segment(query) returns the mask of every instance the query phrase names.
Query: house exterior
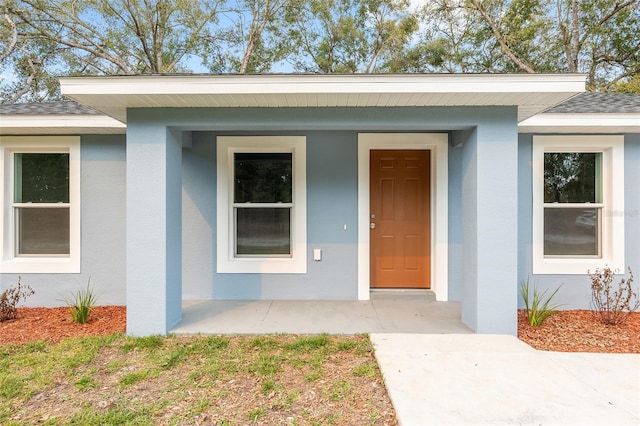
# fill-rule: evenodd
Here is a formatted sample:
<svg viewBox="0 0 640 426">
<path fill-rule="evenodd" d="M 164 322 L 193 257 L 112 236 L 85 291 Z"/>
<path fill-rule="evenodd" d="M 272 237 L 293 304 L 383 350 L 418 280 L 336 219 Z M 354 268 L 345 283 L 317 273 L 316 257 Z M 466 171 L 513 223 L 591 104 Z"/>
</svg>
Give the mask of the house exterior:
<svg viewBox="0 0 640 426">
<path fill-rule="evenodd" d="M 461 301 L 462 321 L 478 333 L 516 334 L 519 282 L 528 277 L 542 289 L 563 285 L 557 300 L 568 308 L 589 308 L 590 292 L 587 271 L 607 265 L 622 270 L 640 265 L 640 95 L 584 94 L 583 75 L 482 75 L 165 75 L 60 79 L 62 93 L 76 102 L 0 107 L 0 151 L 2 202 L 0 289 L 16 283 L 19 276 L 37 291 L 28 304 L 51 305 L 92 278 L 101 304 L 127 304 L 128 333 L 135 335 L 165 334 L 180 321 L 183 299 L 296 299 L 367 300 L 373 288 L 431 288 L 439 301 Z"/>
</svg>

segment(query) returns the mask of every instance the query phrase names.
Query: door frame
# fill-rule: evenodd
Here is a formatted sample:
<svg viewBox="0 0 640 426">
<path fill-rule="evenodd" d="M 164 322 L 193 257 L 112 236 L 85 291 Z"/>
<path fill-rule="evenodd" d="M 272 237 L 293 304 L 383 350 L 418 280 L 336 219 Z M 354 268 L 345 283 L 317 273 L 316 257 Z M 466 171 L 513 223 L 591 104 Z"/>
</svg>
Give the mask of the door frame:
<svg viewBox="0 0 640 426">
<path fill-rule="evenodd" d="M 431 231 L 431 290 L 435 292 L 437 301 L 448 301 L 448 146 L 448 133 L 358 133 L 358 139 L 358 300 L 369 300 L 370 296 L 370 192 L 370 151 L 382 149 L 412 150 L 430 150 L 431 198 L 431 221 L 430 225 Z"/>
</svg>

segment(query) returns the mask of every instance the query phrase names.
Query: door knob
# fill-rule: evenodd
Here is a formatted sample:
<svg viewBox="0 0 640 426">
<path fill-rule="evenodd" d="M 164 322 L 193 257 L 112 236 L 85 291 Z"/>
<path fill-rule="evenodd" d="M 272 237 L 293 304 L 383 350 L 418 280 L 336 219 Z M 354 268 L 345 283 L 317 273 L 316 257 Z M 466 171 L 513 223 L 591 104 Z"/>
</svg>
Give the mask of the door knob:
<svg viewBox="0 0 640 426">
<path fill-rule="evenodd" d="M 375 229 L 376 225 L 375 223 L 370 223 L 370 227 L 371 229 Z"/>
</svg>

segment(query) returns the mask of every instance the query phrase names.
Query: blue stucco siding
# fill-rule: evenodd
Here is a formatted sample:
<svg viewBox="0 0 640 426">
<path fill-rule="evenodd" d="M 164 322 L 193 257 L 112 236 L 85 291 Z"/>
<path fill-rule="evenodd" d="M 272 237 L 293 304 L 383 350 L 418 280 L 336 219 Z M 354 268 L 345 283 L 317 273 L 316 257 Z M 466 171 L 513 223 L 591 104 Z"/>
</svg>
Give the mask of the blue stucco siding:
<svg viewBox="0 0 640 426">
<path fill-rule="evenodd" d="M 591 296 L 590 281 L 586 270 L 581 274 L 532 274 L 532 249 L 533 233 L 532 228 L 533 216 L 532 171 L 531 167 L 532 159 L 533 135 L 529 134 L 519 134 L 518 159 L 519 166 L 518 181 L 519 202 L 518 207 L 519 224 L 518 229 L 518 276 L 520 281 L 529 277 L 530 283 L 537 285 L 540 290 L 551 292 L 561 285 L 563 285 L 554 300 L 563 305 L 560 309 L 590 309 Z M 640 134 L 627 134 L 624 138 L 624 211 L 613 213 L 624 215 L 625 262 L 626 265 L 631 267 L 637 276 L 640 269 L 640 190 Z M 524 306 L 522 298 L 519 294 L 519 308 Z"/>
<path fill-rule="evenodd" d="M 279 132 L 196 132 L 192 138 L 192 146 L 185 149 L 183 156 L 183 298 L 246 299 L 337 299 L 352 300 L 357 298 L 357 162 L 357 133 L 352 131 L 312 131 L 302 132 L 283 131 Z M 216 272 L 216 162 L 215 149 L 216 137 L 222 135 L 247 135 L 253 133 L 263 135 L 305 135 L 307 143 L 307 237 L 308 265 L 306 274 L 220 274 Z M 312 261 L 312 251 L 317 248 L 322 250 L 322 260 L 318 262 Z"/>
<path fill-rule="evenodd" d="M 95 286 L 95 291 L 100 305 L 124 305 L 126 301 L 125 220 L 126 169 L 125 142 L 125 135 L 87 135 L 81 137 L 81 272 L 72 274 L 0 274 L 1 290 L 17 283 L 19 275 L 23 284 L 27 284 L 35 290 L 35 294 L 26 300 L 27 306 L 42 306 L 51 307 L 64 305 L 63 299 L 86 285 L 90 277 Z"/>
</svg>

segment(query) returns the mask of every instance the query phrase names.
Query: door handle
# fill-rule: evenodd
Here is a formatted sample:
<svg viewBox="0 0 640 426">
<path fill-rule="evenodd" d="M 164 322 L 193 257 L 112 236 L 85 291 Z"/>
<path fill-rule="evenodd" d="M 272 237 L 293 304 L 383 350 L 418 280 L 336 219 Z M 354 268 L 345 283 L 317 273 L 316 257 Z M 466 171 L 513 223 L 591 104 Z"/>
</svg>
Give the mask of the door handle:
<svg viewBox="0 0 640 426">
<path fill-rule="evenodd" d="M 374 229 L 376 228 L 376 224 L 372 222 L 371 224 L 370 222 L 370 229 Z"/>
</svg>

